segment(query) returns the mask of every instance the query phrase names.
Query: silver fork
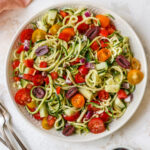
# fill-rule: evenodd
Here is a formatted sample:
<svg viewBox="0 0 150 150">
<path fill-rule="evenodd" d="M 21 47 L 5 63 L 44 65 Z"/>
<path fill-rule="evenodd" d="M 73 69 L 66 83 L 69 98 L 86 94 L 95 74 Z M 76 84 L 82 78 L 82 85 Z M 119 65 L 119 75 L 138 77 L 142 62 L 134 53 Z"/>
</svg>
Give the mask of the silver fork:
<svg viewBox="0 0 150 150">
<path fill-rule="evenodd" d="M 5 119 L 5 122 L 6 126 L 11 133 L 14 137 L 18 143 L 22 150 L 27 150 L 27 149 L 18 137 L 14 131 L 10 123 L 11 117 L 9 113 L 5 107 L 0 103 L 0 111 L 2 111 L 2 113 Z"/>
<path fill-rule="evenodd" d="M 15 150 L 15 149 L 8 138 L 5 132 L 5 128 L 4 130 L 5 124 L 5 120 L 3 115 L 1 111 L 0 112 L 0 127 L 2 135 L 7 144 L 8 148 L 11 150 Z"/>
</svg>

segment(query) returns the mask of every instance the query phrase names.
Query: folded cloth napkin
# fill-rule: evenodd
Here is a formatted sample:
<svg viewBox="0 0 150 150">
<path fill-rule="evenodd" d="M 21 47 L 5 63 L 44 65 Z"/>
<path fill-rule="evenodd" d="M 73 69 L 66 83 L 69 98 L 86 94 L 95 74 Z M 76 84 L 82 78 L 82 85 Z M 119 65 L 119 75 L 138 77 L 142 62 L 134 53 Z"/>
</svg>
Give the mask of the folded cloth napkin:
<svg viewBox="0 0 150 150">
<path fill-rule="evenodd" d="M 0 0 L 0 13 L 5 10 L 15 9 L 21 7 L 25 7 L 33 0 Z"/>
</svg>

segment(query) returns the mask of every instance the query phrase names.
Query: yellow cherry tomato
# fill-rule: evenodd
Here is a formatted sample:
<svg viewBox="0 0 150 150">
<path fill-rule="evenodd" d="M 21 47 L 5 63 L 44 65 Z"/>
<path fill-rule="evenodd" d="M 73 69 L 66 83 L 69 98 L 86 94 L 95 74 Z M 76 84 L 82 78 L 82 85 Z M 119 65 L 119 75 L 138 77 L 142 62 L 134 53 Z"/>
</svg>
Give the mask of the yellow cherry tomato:
<svg viewBox="0 0 150 150">
<path fill-rule="evenodd" d="M 55 24 L 49 29 L 49 33 L 53 35 L 56 35 L 57 32 L 61 26 L 57 24 Z"/>
<path fill-rule="evenodd" d="M 130 70 L 128 73 L 127 78 L 129 83 L 134 85 L 140 83 L 142 80 L 144 76 L 144 74 L 139 70 L 137 70 L 133 69 L 135 70 Z"/>
<path fill-rule="evenodd" d="M 35 42 L 40 40 L 44 40 L 47 33 L 44 31 L 40 29 L 36 29 L 33 33 L 32 36 L 32 42 Z"/>
<path fill-rule="evenodd" d="M 31 110 L 36 108 L 36 104 L 35 101 L 31 101 L 31 102 L 26 104 L 29 109 L 31 109 Z"/>
<path fill-rule="evenodd" d="M 51 125 L 50 127 L 48 123 L 47 117 L 44 117 L 42 121 L 42 127 L 47 130 L 51 129 Z"/>
<path fill-rule="evenodd" d="M 137 59 L 133 57 L 131 60 L 131 68 L 133 69 L 140 70 L 141 66 L 140 61 L 139 63 L 139 59 L 138 61 Z"/>
</svg>

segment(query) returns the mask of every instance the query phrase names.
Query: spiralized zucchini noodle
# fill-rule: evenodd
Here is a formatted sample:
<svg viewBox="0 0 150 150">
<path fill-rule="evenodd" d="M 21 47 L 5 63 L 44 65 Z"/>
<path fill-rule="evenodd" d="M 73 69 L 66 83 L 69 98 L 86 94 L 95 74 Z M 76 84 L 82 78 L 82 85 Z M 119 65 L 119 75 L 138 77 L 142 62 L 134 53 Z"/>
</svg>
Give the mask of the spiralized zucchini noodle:
<svg viewBox="0 0 150 150">
<path fill-rule="evenodd" d="M 89 123 L 94 118 L 99 118 L 104 112 L 108 119 L 104 121 L 101 117 L 106 129 L 113 119 L 121 117 L 127 109 L 128 103 L 118 97 L 118 92 L 120 89 L 124 90 L 127 95 L 131 95 L 136 87 L 130 84 L 127 79 L 127 73 L 129 70 L 121 66 L 117 63 L 116 58 L 121 55 L 130 63 L 133 55 L 130 49 L 129 41 L 128 37 L 122 36 L 120 32 L 114 28 L 113 20 L 107 14 L 107 18 L 109 21 L 109 26 L 104 28 L 103 21 L 92 12 L 85 8 L 65 8 L 60 10 L 54 9 L 50 10 L 43 15 L 39 20 L 34 23 L 32 37 L 33 38 L 27 39 L 30 44 L 27 48 L 23 41 L 22 45 L 25 47 L 20 51 L 14 49 L 13 61 L 19 60 L 19 65 L 14 70 L 14 76 L 18 76 L 18 80 L 13 85 L 19 90 L 26 89 L 30 89 L 30 102 L 22 103 L 30 114 L 34 116 L 40 113 L 40 120 L 49 116 L 53 117 L 54 122 L 53 125 L 56 130 L 64 130 L 68 125 L 74 128 L 77 134 L 92 132 L 89 127 Z M 41 122 L 44 129 L 49 129 L 48 125 L 45 127 L 44 121 Z M 124 89 L 123 84 L 128 84 L 128 88 Z M 80 100 L 85 103 L 81 107 Z M 94 34 L 98 29 L 98 33 Z M 106 51 L 103 54 L 102 51 Z"/>
</svg>

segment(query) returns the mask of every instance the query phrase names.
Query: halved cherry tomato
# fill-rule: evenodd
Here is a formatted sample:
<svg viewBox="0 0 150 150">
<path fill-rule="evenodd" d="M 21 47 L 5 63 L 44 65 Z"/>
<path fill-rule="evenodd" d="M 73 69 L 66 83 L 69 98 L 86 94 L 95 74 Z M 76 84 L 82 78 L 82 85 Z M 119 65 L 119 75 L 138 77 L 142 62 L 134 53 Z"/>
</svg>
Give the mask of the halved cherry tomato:
<svg viewBox="0 0 150 150">
<path fill-rule="evenodd" d="M 59 94 L 60 94 L 61 88 L 59 85 L 56 89 L 56 93 Z"/>
<path fill-rule="evenodd" d="M 107 44 L 102 40 L 100 41 L 101 47 L 102 48 L 104 48 L 108 46 L 108 44 Z"/>
<path fill-rule="evenodd" d="M 42 120 L 44 118 L 40 117 L 40 113 L 39 112 L 33 115 L 33 117 L 37 120 Z"/>
<path fill-rule="evenodd" d="M 27 89 L 31 90 L 33 86 L 33 84 L 28 83 L 26 87 Z"/>
<path fill-rule="evenodd" d="M 32 110 L 36 108 L 36 104 L 35 101 L 31 101 L 31 102 L 26 104 L 29 109 Z"/>
<path fill-rule="evenodd" d="M 84 99 L 83 95 L 82 95 L 78 93 L 79 94 L 77 94 L 71 98 L 71 102 L 74 107 L 78 108 L 82 108 L 83 107 L 85 103 L 85 99 Z"/>
<path fill-rule="evenodd" d="M 78 16 L 77 15 L 78 19 L 77 23 L 83 20 L 83 17 L 82 16 Z"/>
<path fill-rule="evenodd" d="M 68 13 L 61 10 L 60 10 L 59 14 L 60 12 L 60 14 L 63 18 L 69 15 L 68 14 Z"/>
<path fill-rule="evenodd" d="M 53 80 L 57 79 L 58 77 L 58 73 L 56 72 L 51 72 L 51 74 L 50 74 Z"/>
<path fill-rule="evenodd" d="M 92 118 L 88 123 L 88 127 L 90 131 L 91 132 L 95 134 L 97 134 L 105 131 L 105 129 L 104 122 L 99 118 Z"/>
<path fill-rule="evenodd" d="M 49 83 L 49 78 L 47 77 L 45 78 L 44 79 L 44 80 L 47 86 Z"/>
<path fill-rule="evenodd" d="M 51 129 L 52 127 L 53 126 L 49 126 L 47 117 L 44 117 L 41 124 L 42 124 L 42 127 L 47 130 Z"/>
<path fill-rule="evenodd" d="M 15 82 L 20 81 L 20 78 L 15 76 L 14 78 L 13 76 L 14 81 L 17 81 Z"/>
<path fill-rule="evenodd" d="M 112 24 L 108 26 L 107 29 L 109 35 L 111 35 L 114 31 L 115 33 L 116 27 Z"/>
<path fill-rule="evenodd" d="M 29 68 L 29 70 L 28 74 L 34 76 L 36 72 L 36 69 L 32 68 Z"/>
<path fill-rule="evenodd" d="M 140 70 L 141 66 L 140 61 L 139 63 L 139 59 L 138 61 L 137 59 L 133 57 L 131 60 L 131 68 L 133 69 Z"/>
<path fill-rule="evenodd" d="M 134 85 L 140 83 L 144 77 L 144 74 L 139 70 L 137 70 L 133 69 L 135 70 L 130 70 L 128 73 L 127 78 L 129 83 Z"/>
<path fill-rule="evenodd" d="M 32 29 L 25 29 L 21 32 L 20 37 L 20 39 L 22 43 L 26 40 L 31 40 L 32 36 L 32 33 L 35 31 Z"/>
<path fill-rule="evenodd" d="M 95 111 L 93 112 L 100 110 L 100 108 L 97 108 L 95 107 L 91 104 L 89 104 L 87 108 L 89 111 Z M 92 100 L 91 102 L 99 105 L 100 103 L 100 102 Z"/>
<path fill-rule="evenodd" d="M 95 16 L 97 17 L 95 18 L 98 18 L 100 22 L 102 27 L 105 28 L 108 26 L 109 26 L 110 22 L 110 19 L 106 16 L 100 14 Z"/>
<path fill-rule="evenodd" d="M 31 81 L 33 81 L 33 76 L 28 74 L 24 74 L 23 77 L 23 79 Z"/>
<path fill-rule="evenodd" d="M 88 74 L 89 70 L 89 69 L 84 66 L 86 65 L 81 65 L 83 66 L 80 66 L 78 70 L 79 70 L 80 74 L 84 76 Z"/>
<path fill-rule="evenodd" d="M 48 62 L 43 61 L 41 62 L 40 63 L 40 68 L 46 68 L 48 64 L 46 63 Z"/>
<path fill-rule="evenodd" d="M 105 112 L 102 113 L 98 116 L 104 121 L 102 122 L 107 122 L 110 118 L 110 116 Z"/>
<path fill-rule="evenodd" d="M 40 29 L 37 29 L 33 32 L 32 37 L 32 42 L 36 42 L 40 40 L 44 40 L 47 33 L 44 31 Z"/>
<path fill-rule="evenodd" d="M 109 50 L 105 48 L 102 49 L 97 52 L 98 61 L 99 60 L 101 62 L 103 62 L 110 58 L 111 54 L 110 50 Z"/>
<path fill-rule="evenodd" d="M 83 76 L 79 73 L 78 72 L 75 76 L 75 82 L 78 83 L 84 83 L 85 81 L 85 77 Z"/>
<path fill-rule="evenodd" d="M 56 35 L 57 31 L 59 30 L 61 26 L 57 24 L 55 24 L 49 29 L 49 33 L 53 35 Z"/>
<path fill-rule="evenodd" d="M 63 115 L 63 118 L 68 121 L 76 121 L 79 116 L 80 116 L 80 112 L 79 111 L 70 116 Z"/>
<path fill-rule="evenodd" d="M 92 50 L 99 50 L 100 46 L 95 40 L 91 45 L 90 48 L 91 46 Z"/>
<path fill-rule="evenodd" d="M 35 74 L 37 75 L 33 76 L 33 82 L 35 86 L 39 86 L 43 84 L 44 83 L 44 79 L 42 75 L 40 74 Z"/>
<path fill-rule="evenodd" d="M 99 35 L 100 34 L 102 36 L 107 37 L 108 36 L 108 32 L 105 28 L 101 28 L 100 31 Z"/>
<path fill-rule="evenodd" d="M 104 90 L 100 90 L 98 93 L 98 96 L 100 101 L 107 100 L 109 97 L 109 93 Z"/>
<path fill-rule="evenodd" d="M 31 102 L 32 98 L 31 100 L 30 94 L 30 90 L 26 88 L 21 88 L 23 89 L 18 90 L 16 94 L 15 95 L 15 99 L 16 103 L 20 104 L 21 105 L 26 105 L 26 104 Z"/>
<path fill-rule="evenodd" d="M 70 39 L 75 35 L 74 29 L 70 27 L 71 28 L 67 28 L 63 29 L 59 35 L 59 39 L 63 40 L 67 42 L 71 40 Z"/>
<path fill-rule="evenodd" d="M 117 94 L 118 96 L 118 98 L 123 99 L 127 98 L 128 97 L 126 93 L 123 89 L 120 89 Z"/>
<path fill-rule="evenodd" d="M 80 58 L 77 58 L 77 59 L 69 64 L 74 65 L 80 62 Z"/>
<path fill-rule="evenodd" d="M 56 120 L 56 117 L 50 115 L 49 114 L 47 118 L 48 124 L 50 127 L 53 127 Z"/>
<path fill-rule="evenodd" d="M 16 53 L 20 54 L 23 50 L 24 52 L 24 45 L 19 45 L 21 46 L 17 49 Z"/>
<path fill-rule="evenodd" d="M 16 60 L 13 61 L 12 65 L 13 69 L 15 69 L 19 66 L 20 62 L 17 58 Z"/>
<path fill-rule="evenodd" d="M 85 23 L 81 23 L 77 28 L 77 29 L 79 32 L 79 33 L 83 34 L 89 29 L 89 25 Z"/>
<path fill-rule="evenodd" d="M 24 63 L 26 67 L 32 68 L 34 63 L 34 60 L 32 59 L 28 59 L 24 60 Z"/>
</svg>

